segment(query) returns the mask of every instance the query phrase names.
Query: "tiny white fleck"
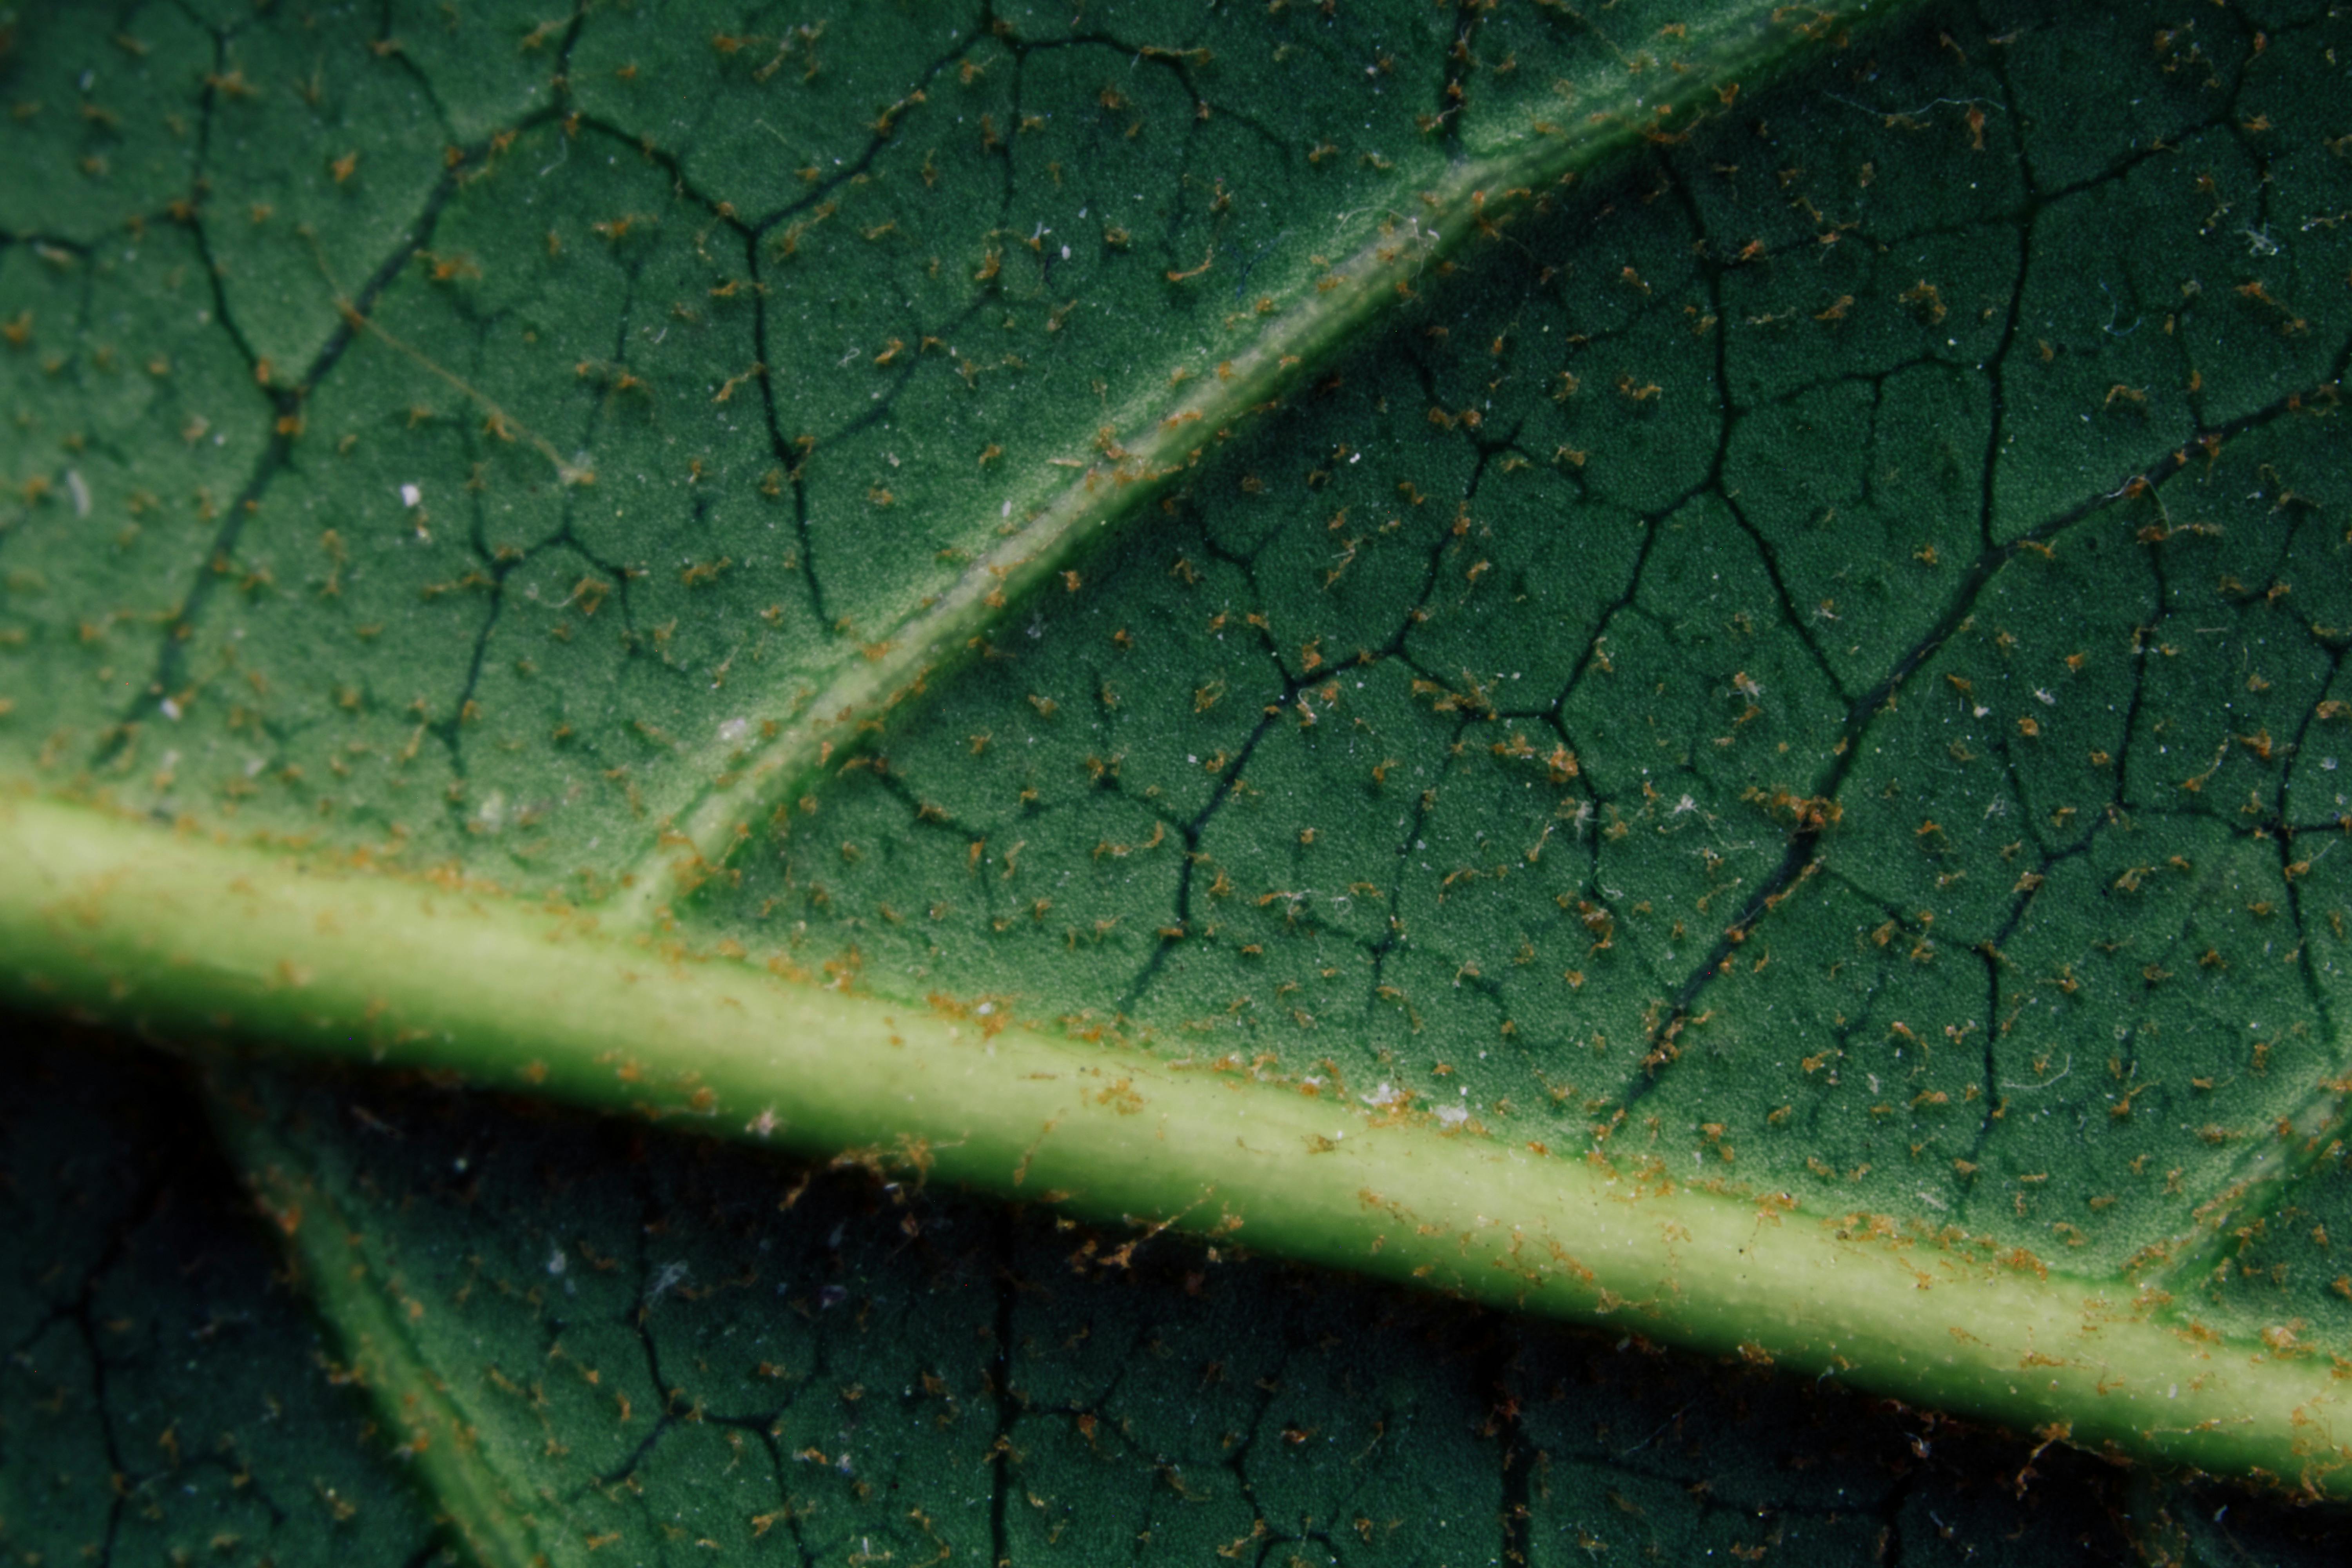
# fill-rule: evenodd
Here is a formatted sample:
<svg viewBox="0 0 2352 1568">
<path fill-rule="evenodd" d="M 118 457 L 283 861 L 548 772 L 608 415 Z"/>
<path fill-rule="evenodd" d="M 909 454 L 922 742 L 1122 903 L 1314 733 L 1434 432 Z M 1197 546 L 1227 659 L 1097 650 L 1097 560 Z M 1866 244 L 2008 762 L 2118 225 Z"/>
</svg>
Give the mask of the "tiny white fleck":
<svg viewBox="0 0 2352 1568">
<path fill-rule="evenodd" d="M 184 710 L 178 702 L 173 698 L 166 697 L 160 703 L 160 710 L 167 719 L 176 721 L 182 718 Z"/>
<path fill-rule="evenodd" d="M 422 492 L 420 486 L 415 483 L 404 483 L 398 488 L 403 505 L 415 508 L 421 503 Z"/>
<path fill-rule="evenodd" d="M 748 734 L 750 727 L 748 720 L 741 717 L 735 717 L 723 721 L 719 727 L 719 734 L 721 740 L 730 744 L 740 741 Z"/>
<path fill-rule="evenodd" d="M 67 487 L 70 494 L 78 519 L 87 519 L 92 510 L 92 500 L 89 486 L 78 469 L 68 468 L 65 474 Z"/>
<path fill-rule="evenodd" d="M 646 1300 L 648 1304 L 657 1300 L 686 1279 L 690 1271 L 688 1264 L 682 1260 L 673 1260 L 661 1266 L 646 1293 Z"/>
</svg>

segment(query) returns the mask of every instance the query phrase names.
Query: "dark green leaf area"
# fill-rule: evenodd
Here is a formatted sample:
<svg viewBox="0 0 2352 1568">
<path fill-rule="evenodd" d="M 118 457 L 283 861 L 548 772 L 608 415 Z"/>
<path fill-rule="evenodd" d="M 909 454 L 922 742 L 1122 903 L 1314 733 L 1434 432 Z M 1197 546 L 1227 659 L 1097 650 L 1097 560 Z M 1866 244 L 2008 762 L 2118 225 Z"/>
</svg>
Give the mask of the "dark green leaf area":
<svg viewBox="0 0 2352 1568">
<path fill-rule="evenodd" d="M 0 1082 L 0 1548 L 12 1563 L 291 1564 L 335 1560 L 421 1563 L 433 1544 L 432 1521 L 390 1458 L 366 1439 L 373 1412 L 348 1384 L 299 1303 L 285 1291 L 281 1263 L 236 1183 L 189 1116 L 189 1086 L 177 1070 L 131 1044 L 35 1019 L 12 1016 Z"/>
<path fill-rule="evenodd" d="M 361 1282 L 400 1301 L 415 1345 L 555 1561 L 895 1561 L 1361 1563 L 1569 1563 L 1608 1552 L 1696 1562 L 1715 1552 L 1803 1551 L 1834 1563 L 2031 1561 L 2088 1548 L 2095 1561 L 2128 1561 L 2132 1542 L 2210 1524 L 2220 1501 L 2060 1450 L 2043 1453 L 1893 1406 L 1663 1352 L 1636 1340 L 1550 1328 L 1266 1264 L 1172 1237 L 1078 1227 L 1038 1207 L 1009 1211 L 852 1168 L 818 1172 L 749 1152 L 461 1096 L 337 1079 L 279 1082 L 268 1095 L 321 1194 L 344 1206 Z M 2224 1535 L 2286 1564 L 2320 1550 L 2333 1514 L 2276 1512 L 2239 1499 Z"/>
<path fill-rule="evenodd" d="M 91 713 L 126 714 L 154 673 L 159 633 L 177 615 L 247 476 L 271 438 L 268 406 L 249 395 L 251 367 L 221 326 L 202 247 L 183 231 L 158 226 L 133 240 L 110 236 L 101 248 L 52 239 L 0 247 L 0 274 L 12 343 L 21 331 L 24 349 L 0 354 L 0 392 L 17 432 L 48 448 L 13 468 L 0 579 L 0 650 L 14 706 L 2 744 L 16 757 L 58 768 L 87 765 L 97 741 Z M 122 292 L 89 336 L 62 330 L 85 307 L 93 272 L 101 270 Z M 159 750 L 116 752 L 152 769 Z M 153 699 L 136 704 L 142 718 L 157 714 Z"/>
<path fill-rule="evenodd" d="M 1494 58 L 1446 55 L 1453 18 L 1203 16 L 1193 6 L 1129 6 L 1077 19 L 955 8 L 751 25 L 611 6 L 553 19 L 406 7 L 300 18 L 150 5 L 104 27 L 49 7 L 14 20 L 0 79 L 12 108 L 0 219 L 0 390 L 16 425 L 1 521 L 0 653 L 11 701 L 0 744 L 18 763 L 178 816 L 333 834 L 414 863 L 461 854 L 505 879 L 601 888 L 714 779 L 1101 455 L 1104 427 L 1127 428 L 1241 351 L 1385 213 L 1442 179 L 1469 117 L 1498 145 L 1562 102 L 1559 83 L 1614 76 L 1614 41 L 1557 16 Z"/>
<path fill-rule="evenodd" d="M 1922 667 L 1915 695 L 1873 726 L 1850 781 L 1847 828 L 1874 837 L 1881 852 L 1838 867 L 1884 919 L 1869 939 L 1923 970 L 1958 962 L 1976 994 L 1961 1007 L 1903 1011 L 1919 1042 L 1901 1041 L 1910 1075 L 1921 1075 L 1924 1045 L 1982 1080 L 1963 1093 L 1992 1118 L 1937 1116 L 1947 1141 L 1932 1145 L 1963 1179 L 1953 1206 L 1980 1219 L 2001 1206 L 2078 1247 L 2100 1236 L 2125 1254 L 2139 1244 L 2128 1216 L 2179 1229 L 2178 1167 L 2206 1170 L 2200 1202 L 2257 1168 L 2310 1156 L 2311 1116 L 2331 1102 L 2346 998 L 2344 921 L 2352 887 L 2326 852 L 2347 807 L 2339 786 L 2321 810 L 2288 798 L 2296 773 L 2325 778 L 2348 736 L 2320 707 L 2344 661 L 2342 536 L 2265 495 L 2258 471 L 2281 460 L 2325 475 L 2317 450 L 2265 430 L 2157 489 L 2161 507 L 2196 507 L 2197 524 L 2115 519 L 2069 567 L 2074 541 L 2054 535 L 2051 560 L 2027 550 L 1990 581 L 1970 620 Z"/>
<path fill-rule="evenodd" d="M 2272 159 L 2352 205 L 2348 166 L 2311 142 L 2315 102 L 2249 131 L 2244 99 L 2334 37 L 2283 23 L 2238 70 L 2187 89 L 2153 19 L 2115 62 L 2119 82 L 2195 101 L 2199 118 L 2161 148 L 2116 146 L 2061 183 L 2038 172 L 2032 115 L 2063 58 L 1930 25 L 1713 121 L 1477 256 L 1179 492 L 1168 514 L 1002 629 L 970 678 L 793 808 L 723 910 L 883 995 L 1008 995 L 1021 1015 L 1145 1035 L 1170 1055 L 1264 1072 L 1558 1154 L 1600 1145 L 1692 1179 L 1804 1194 L 1810 1208 L 1895 1213 L 1931 1239 L 2171 1290 L 2206 1279 L 2234 1236 L 2336 1165 L 2352 875 L 2345 854 L 2352 552 L 2336 392 L 2351 327 L 2340 279 L 2288 319 L 2261 302 L 2273 258 L 2242 236 L 2155 247 L 2206 270 L 2202 290 L 2103 296 L 2152 252 L 2119 203 L 2159 204 L 2176 223 L 2209 168 L 2228 200 L 2252 203 Z M 2228 1305 L 2278 1323 L 2352 1321 L 2310 1227 L 2271 1227 L 2300 1261 Z M 2315 222 L 2294 245 L 2341 273 L 2336 226 Z"/>
<path fill-rule="evenodd" d="M 89 193 L 102 189 L 134 209 L 154 210 L 184 193 L 195 168 L 196 148 L 188 133 L 192 122 L 148 112 L 160 98 L 177 95 L 215 64 L 213 41 L 182 6 L 155 5 L 130 9 L 117 43 L 96 28 L 68 49 L 34 50 L 21 37 L 5 65 L 7 89 L 17 121 L 38 127 L 52 155 L 16 164 L 0 200 L 0 228 L 14 236 L 39 235 L 51 244 L 100 242 L 116 215 L 91 213 Z"/>
</svg>

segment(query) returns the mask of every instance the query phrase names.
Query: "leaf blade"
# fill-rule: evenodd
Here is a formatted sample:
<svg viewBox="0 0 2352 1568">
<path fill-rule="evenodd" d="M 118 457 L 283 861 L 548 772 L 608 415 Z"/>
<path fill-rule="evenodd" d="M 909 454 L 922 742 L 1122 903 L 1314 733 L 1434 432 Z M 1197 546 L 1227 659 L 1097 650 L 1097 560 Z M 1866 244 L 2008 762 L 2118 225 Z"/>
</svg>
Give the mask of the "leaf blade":
<svg viewBox="0 0 2352 1568">
<path fill-rule="evenodd" d="M 2340 1398 L 2331 1374 L 2162 1314 L 2169 1298 L 2058 1274 L 2021 1249 L 2002 1257 L 1881 1216 L 1805 1213 L 1797 1202 L 1675 1182 L 1652 1163 L 1556 1157 L 1359 1100 L 1054 1038 L 960 1006 L 943 1015 L 811 990 L 730 960 L 651 952 L 530 910 L 187 842 L 165 847 L 71 809 L 26 802 L 9 812 L 5 886 L 39 890 L 2 906 L 15 942 L 50 949 L 46 982 L 76 1000 L 165 1022 L 195 1022 L 219 1010 L 351 1058 L 445 1071 L 818 1152 L 848 1148 L 874 1164 L 1049 1202 L 1099 1219 L 1140 1216 L 1214 1238 L 1236 1233 L 1287 1255 L 1529 1310 L 1636 1323 L 1642 1331 L 2200 1468 L 2294 1474 L 2314 1491 L 2334 1491 L 2343 1459 L 2314 1434 Z M 295 1163 L 262 1185 L 395 1408 L 412 1408 L 432 1385 L 382 1284 L 362 1284 L 329 1254 L 352 1230 Z M 492 1536 L 515 1490 L 452 1452 L 464 1416 L 450 1407 L 417 1451 L 460 1468 L 439 1482 L 446 1507 Z M 158 988 L 122 962 L 161 942 L 197 977 Z M 229 1131 L 257 1171 L 289 1163 L 257 1118 Z M 240 916 L 209 940 L 190 935 L 189 910 L 226 900 Z M 51 922 L 71 917 L 95 936 L 79 952 L 60 951 Z M 493 982 L 528 962 L 535 983 L 521 994 Z M 491 1553 L 535 1549 L 526 1538 L 484 1546 Z"/>
</svg>

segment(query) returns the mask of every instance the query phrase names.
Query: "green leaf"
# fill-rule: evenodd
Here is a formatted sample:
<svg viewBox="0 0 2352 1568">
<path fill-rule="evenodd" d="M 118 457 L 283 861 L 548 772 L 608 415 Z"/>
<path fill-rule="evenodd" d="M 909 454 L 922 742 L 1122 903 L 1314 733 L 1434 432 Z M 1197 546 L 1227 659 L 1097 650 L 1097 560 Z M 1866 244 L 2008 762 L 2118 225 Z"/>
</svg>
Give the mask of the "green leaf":
<svg viewBox="0 0 2352 1568">
<path fill-rule="evenodd" d="M 0 502 L 0 917 L 16 994 L 139 1021 L 395 1060 L 1066 1206 L 1611 1325 L 2119 1452 L 2340 1494 L 2332 1363 L 2352 1349 L 2344 1142 L 2352 542 L 2338 396 L 2352 327 L 2340 19 L 2316 6 L 2205 16 L 1793 13 L 1733 5 L 990 15 L 695 24 L 603 6 L 568 16 L 22 16 L 0 49 L 15 150 L 0 195 L 9 497 Z M 617 1527 L 582 1499 L 604 1459 L 544 1469 L 481 1357 L 539 1334 L 511 1306 L 546 1221 L 501 1221 L 479 1328 L 444 1337 L 404 1257 L 455 1256 L 459 1221 L 393 1200 L 362 1136 L 263 1076 L 217 1117 L 394 1426 L 445 1432 L 407 1464 L 483 1561 L 561 1557 Z M 1365 1488 L 1409 1498 L 1423 1466 L 1494 1479 L 1494 1452 L 1437 1447 Z M 652 1316 L 660 1263 L 640 1260 L 597 1321 Z"/>
<path fill-rule="evenodd" d="M 247 1080 L 221 1126 L 230 1143 L 262 1160 L 269 1235 L 234 1226 L 226 1174 L 154 1139 L 195 1085 L 84 1034 L 14 1059 L 1 1109 L 19 1192 L 58 1171 L 107 1172 L 142 1201 L 88 1208 L 97 1265 L 58 1244 L 46 1281 L 11 1277 L 11 1313 L 88 1289 L 94 1303 L 136 1302 L 135 1328 L 104 1328 L 96 1366 L 55 1366 L 72 1313 L 5 1367 L 12 1447 L 0 1476 L 36 1480 L 4 1512 L 9 1546 L 53 1559 L 105 1551 L 110 1500 L 121 1546 L 209 1561 L 449 1560 L 412 1548 L 426 1522 L 394 1482 L 457 1455 L 517 1484 L 489 1529 L 534 1535 L 555 1563 L 795 1554 L 810 1560 L 1116 1556 L 1484 1562 L 1629 1551 L 1684 1560 L 1779 1547 L 1856 1562 L 2005 1550 L 2032 1559 L 2152 1546 L 2288 1563 L 2332 1561 L 2333 1515 L 2130 1478 L 2060 1447 L 2037 1454 L 1944 1417 L 1751 1369 L 1726 1374 L 1622 1333 L 1590 1334 L 1058 1219 L 908 1184 L 384 1080 Z M 292 1234 L 306 1281 L 331 1300 L 348 1279 L 383 1287 L 396 1321 L 346 1363 L 322 1354 L 268 1284 L 270 1241 Z M 407 1404 L 374 1421 L 353 1392 L 400 1353 L 393 1342 L 441 1360 L 467 1429 Z M 369 1217 L 361 1232 L 337 1231 L 344 1203 Z"/>
<path fill-rule="evenodd" d="M 36 1018 L 15 1018 L 0 1100 L 0 1222 L 9 1241 L 0 1279 L 0 1541 L 14 1560 L 324 1563 L 339 1551 L 385 1563 L 421 1562 L 435 1542 L 430 1518 L 361 1432 L 368 1413 L 348 1388 L 299 1300 L 272 1282 L 283 1265 L 187 1100 L 188 1085 L 163 1058 L 121 1040 Z"/>
<path fill-rule="evenodd" d="M 1106 1559 L 1139 1551 L 1185 1563 L 1272 1552 L 1309 1561 L 1542 1561 L 1573 1550 L 1658 1552 L 1672 1562 L 1769 1545 L 1867 1562 L 1892 1542 L 2030 1540 L 2043 1553 L 2093 1521 L 2088 1456 L 2022 1453 L 1958 1426 L 1766 1373 L 1727 1377 L 1622 1335 L 1582 1335 L 1175 1245 L 939 1195 L 919 1184 L 814 1171 L 542 1117 L 519 1126 L 440 1095 L 362 1095 L 404 1149 L 354 1158 L 341 1095 L 278 1086 L 271 1117 L 298 1130 L 264 1162 L 281 1195 L 300 1202 L 324 1295 L 342 1272 L 423 1300 L 413 1340 L 441 1365 L 462 1372 L 477 1450 L 515 1468 L 514 1492 L 545 1500 L 523 1512 L 551 1560 L 593 1561 L 580 1542 L 703 1552 L 787 1537 L 806 1559 Z M 2326 1547 L 2326 1523 L 2239 1501 L 2241 1542 L 2285 1563 Z M 2134 1498 L 2132 1536 L 2175 1542 L 2231 1499 L 2187 1491 Z M 372 1223 L 347 1234 L 321 1208 L 350 1197 Z"/>
</svg>

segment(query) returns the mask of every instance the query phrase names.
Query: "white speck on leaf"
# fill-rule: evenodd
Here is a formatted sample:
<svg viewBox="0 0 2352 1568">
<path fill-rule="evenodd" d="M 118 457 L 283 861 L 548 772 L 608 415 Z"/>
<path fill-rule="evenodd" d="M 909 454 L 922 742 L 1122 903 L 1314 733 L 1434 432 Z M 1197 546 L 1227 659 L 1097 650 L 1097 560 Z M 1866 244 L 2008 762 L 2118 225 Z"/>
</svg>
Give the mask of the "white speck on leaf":
<svg viewBox="0 0 2352 1568">
<path fill-rule="evenodd" d="M 689 1264 L 682 1260 L 674 1260 L 663 1265 L 657 1271 L 646 1295 L 646 1302 L 649 1305 L 687 1279 L 690 1271 Z"/>
</svg>

